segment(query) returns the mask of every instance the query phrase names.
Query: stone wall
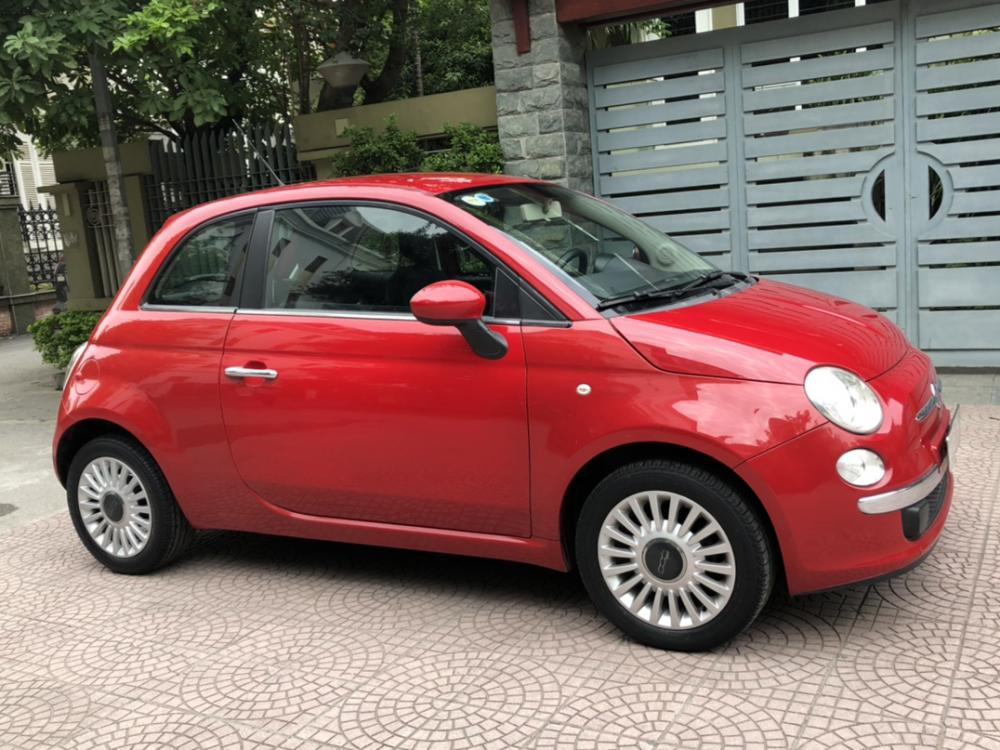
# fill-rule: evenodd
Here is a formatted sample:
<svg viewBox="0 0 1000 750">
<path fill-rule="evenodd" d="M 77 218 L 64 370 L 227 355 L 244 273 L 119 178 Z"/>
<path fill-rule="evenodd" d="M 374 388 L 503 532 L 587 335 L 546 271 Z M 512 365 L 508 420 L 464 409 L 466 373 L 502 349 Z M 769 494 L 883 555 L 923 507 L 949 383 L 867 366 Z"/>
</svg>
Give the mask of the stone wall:
<svg viewBox="0 0 1000 750">
<path fill-rule="evenodd" d="M 52 313 L 56 303 L 55 292 L 47 291 L 13 297 L 0 297 L 0 337 L 25 333 L 28 325 Z"/>
<path fill-rule="evenodd" d="M 529 19 L 531 34 L 531 50 L 523 55 L 518 53 L 510 0 L 490 0 L 493 37 L 493 51 L 497 97 L 498 130 L 506 162 L 506 173 L 552 180 L 576 189 L 592 191 L 593 185 L 588 106 L 584 57 L 586 45 L 585 33 L 581 29 L 561 26 L 556 20 L 554 0 L 529 0 Z"/>
</svg>

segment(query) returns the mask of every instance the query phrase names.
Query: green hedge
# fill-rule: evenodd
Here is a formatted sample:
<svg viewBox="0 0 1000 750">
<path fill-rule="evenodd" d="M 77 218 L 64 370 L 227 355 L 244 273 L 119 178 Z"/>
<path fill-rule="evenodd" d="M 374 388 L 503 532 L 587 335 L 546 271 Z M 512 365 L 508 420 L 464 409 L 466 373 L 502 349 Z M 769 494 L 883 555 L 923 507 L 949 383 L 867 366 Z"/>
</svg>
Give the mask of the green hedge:
<svg viewBox="0 0 1000 750">
<path fill-rule="evenodd" d="M 447 149 L 432 153 L 424 152 L 416 132 L 400 129 L 393 118 L 389 118 L 381 131 L 366 127 L 347 128 L 344 135 L 352 141 L 349 147 L 332 157 L 333 166 L 338 176 L 348 176 L 420 171 L 443 171 L 501 173 L 503 165 L 503 157 L 497 134 L 468 123 L 444 126 L 449 145 Z"/>
<path fill-rule="evenodd" d="M 28 329 L 33 338 L 35 347 L 41 354 L 44 361 L 60 369 L 66 368 L 74 350 L 81 344 L 86 342 L 103 313 L 90 311 L 67 311 L 48 316 L 30 325 Z"/>
</svg>

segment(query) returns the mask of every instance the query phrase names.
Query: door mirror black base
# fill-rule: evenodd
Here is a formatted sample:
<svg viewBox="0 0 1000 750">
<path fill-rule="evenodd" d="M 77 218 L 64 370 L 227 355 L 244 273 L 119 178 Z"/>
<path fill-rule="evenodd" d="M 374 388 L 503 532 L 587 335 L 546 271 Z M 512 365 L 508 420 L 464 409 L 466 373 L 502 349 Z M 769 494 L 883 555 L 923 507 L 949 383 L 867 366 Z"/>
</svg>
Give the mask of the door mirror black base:
<svg viewBox="0 0 1000 750">
<path fill-rule="evenodd" d="M 454 323 L 465 338 L 474 352 L 484 358 L 494 360 L 504 357 L 508 350 L 508 341 L 499 333 L 492 330 L 480 319 Z"/>
</svg>

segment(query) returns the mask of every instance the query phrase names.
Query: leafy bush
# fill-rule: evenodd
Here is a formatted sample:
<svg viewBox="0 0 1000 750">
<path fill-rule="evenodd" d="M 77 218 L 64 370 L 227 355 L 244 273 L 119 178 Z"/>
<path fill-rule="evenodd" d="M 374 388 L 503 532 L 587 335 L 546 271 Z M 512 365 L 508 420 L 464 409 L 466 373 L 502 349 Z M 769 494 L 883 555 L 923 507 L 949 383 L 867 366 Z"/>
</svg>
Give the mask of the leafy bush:
<svg viewBox="0 0 1000 750">
<path fill-rule="evenodd" d="M 81 344 L 86 342 L 103 313 L 90 311 L 67 311 L 48 316 L 30 325 L 28 329 L 33 338 L 35 347 L 41 354 L 44 361 L 60 369 L 66 368 L 74 350 Z"/>
<path fill-rule="evenodd" d="M 344 135 L 352 141 L 350 147 L 334 155 L 333 166 L 339 176 L 347 176 L 414 171 L 418 169 L 424 153 L 414 132 L 401 130 L 396 123 L 394 118 L 389 118 L 386 122 L 384 130 L 378 131 L 370 127 L 352 127 L 345 130 Z"/>
<path fill-rule="evenodd" d="M 384 130 L 378 131 L 370 127 L 354 127 L 346 129 L 345 134 L 351 141 L 351 146 L 332 157 L 333 167 L 338 175 L 347 176 L 415 171 L 449 171 L 498 173 L 502 171 L 503 157 L 497 134 L 468 123 L 444 126 L 450 148 L 430 154 L 425 153 L 415 132 L 400 129 L 392 117 L 386 121 Z"/>
<path fill-rule="evenodd" d="M 456 125 L 445 125 L 445 132 L 449 139 L 450 146 L 447 150 L 427 155 L 420 168 L 424 171 L 443 171 L 501 173 L 503 166 L 503 156 L 497 133 L 467 123 Z"/>
</svg>

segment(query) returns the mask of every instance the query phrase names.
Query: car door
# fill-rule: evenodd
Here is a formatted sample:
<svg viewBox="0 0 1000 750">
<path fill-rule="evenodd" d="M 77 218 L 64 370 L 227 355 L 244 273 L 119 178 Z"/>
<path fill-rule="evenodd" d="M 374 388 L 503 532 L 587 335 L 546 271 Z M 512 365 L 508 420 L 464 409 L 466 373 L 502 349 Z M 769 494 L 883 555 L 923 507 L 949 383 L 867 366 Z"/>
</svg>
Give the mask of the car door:
<svg viewBox="0 0 1000 750">
<path fill-rule="evenodd" d="M 525 361 L 518 324 L 489 323 L 508 340 L 509 350 L 501 360 L 479 358 L 455 328 L 423 325 L 409 313 L 409 298 L 424 285 L 448 278 L 461 278 L 480 287 L 488 295 L 488 315 L 498 304 L 498 280 L 508 279 L 496 262 L 461 236 L 429 216 L 386 205 L 356 203 L 304 204 L 264 211 L 254 239 L 253 272 L 249 272 L 247 295 L 255 301 L 238 309 L 229 328 L 223 359 L 222 407 L 232 454 L 245 483 L 266 502 L 305 515 L 523 536 L 530 535 Z"/>
</svg>

